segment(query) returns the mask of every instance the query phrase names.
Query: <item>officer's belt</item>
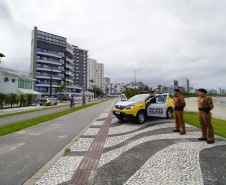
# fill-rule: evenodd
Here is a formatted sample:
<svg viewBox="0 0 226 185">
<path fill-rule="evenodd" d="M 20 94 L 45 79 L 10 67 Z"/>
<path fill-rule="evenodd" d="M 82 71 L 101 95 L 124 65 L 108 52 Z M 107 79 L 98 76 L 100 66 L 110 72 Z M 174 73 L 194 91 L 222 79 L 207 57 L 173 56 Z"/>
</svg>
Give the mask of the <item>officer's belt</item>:
<svg viewBox="0 0 226 185">
<path fill-rule="evenodd" d="M 181 111 L 183 111 L 184 107 L 182 106 L 177 106 L 173 109 L 176 111 L 176 110 Z"/>
</svg>

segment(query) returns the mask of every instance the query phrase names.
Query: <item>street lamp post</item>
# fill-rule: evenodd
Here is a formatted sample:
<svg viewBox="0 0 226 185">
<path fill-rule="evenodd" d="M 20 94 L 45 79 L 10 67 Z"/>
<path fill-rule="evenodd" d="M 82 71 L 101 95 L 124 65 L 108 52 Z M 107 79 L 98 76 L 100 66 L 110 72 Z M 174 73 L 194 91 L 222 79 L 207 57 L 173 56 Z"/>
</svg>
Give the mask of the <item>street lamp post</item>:
<svg viewBox="0 0 226 185">
<path fill-rule="evenodd" d="M 85 96 L 84 89 L 84 73 L 87 73 L 87 71 L 83 71 L 85 70 L 81 71 L 76 71 L 78 72 L 82 72 L 83 78 L 82 77 L 83 80 L 83 84 L 82 82 L 83 86 L 83 97 L 82 99 L 83 103 L 83 107 L 85 105 L 85 101 L 84 96 Z"/>
<path fill-rule="evenodd" d="M 53 65 L 51 65 L 51 70 L 50 83 L 50 97 L 52 97 L 52 71 Z"/>
</svg>

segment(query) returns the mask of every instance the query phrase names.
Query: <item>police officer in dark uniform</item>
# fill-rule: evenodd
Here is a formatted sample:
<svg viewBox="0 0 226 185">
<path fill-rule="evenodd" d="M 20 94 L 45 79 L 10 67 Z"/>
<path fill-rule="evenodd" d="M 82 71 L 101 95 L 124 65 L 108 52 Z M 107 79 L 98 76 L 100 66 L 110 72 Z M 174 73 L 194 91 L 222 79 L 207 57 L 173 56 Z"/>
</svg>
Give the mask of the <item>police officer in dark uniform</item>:
<svg viewBox="0 0 226 185">
<path fill-rule="evenodd" d="M 186 105 L 184 98 L 180 95 L 180 91 L 179 89 L 175 89 L 174 92 L 174 96 L 173 100 L 174 104 L 175 123 L 175 125 L 176 129 L 172 131 L 176 132 L 180 132 L 181 136 L 182 135 L 186 134 L 184 118 L 183 117 L 183 112 L 184 108 Z M 181 127 L 181 131 L 180 129 Z"/>
<path fill-rule="evenodd" d="M 201 128 L 202 133 L 202 137 L 197 140 L 203 140 L 207 142 L 209 144 L 211 144 L 215 142 L 214 139 L 214 131 L 211 122 L 211 114 L 210 110 L 211 110 L 214 108 L 212 98 L 208 96 L 206 96 L 207 91 L 205 89 L 201 88 L 202 89 L 198 89 L 199 98 L 198 101 L 198 107 L 199 113 L 198 111 L 199 116 L 199 120 Z"/>
</svg>

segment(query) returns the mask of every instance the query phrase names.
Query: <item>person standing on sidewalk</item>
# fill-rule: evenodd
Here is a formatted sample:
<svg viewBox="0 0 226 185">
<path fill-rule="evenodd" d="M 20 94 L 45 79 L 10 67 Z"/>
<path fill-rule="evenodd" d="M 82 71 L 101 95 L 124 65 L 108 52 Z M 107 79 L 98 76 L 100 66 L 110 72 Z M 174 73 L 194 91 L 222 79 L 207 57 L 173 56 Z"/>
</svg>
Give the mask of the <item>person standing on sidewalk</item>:
<svg viewBox="0 0 226 185">
<path fill-rule="evenodd" d="M 203 140 L 207 142 L 209 144 L 211 144 L 215 142 L 214 139 L 214 131 L 211 122 L 211 114 L 210 109 L 211 111 L 214 107 L 213 102 L 211 97 L 207 96 L 206 95 L 207 91 L 205 89 L 201 88 L 202 89 L 198 89 L 198 93 L 199 97 L 198 102 L 198 111 L 200 126 L 201 126 L 202 136 L 201 138 L 198 138 L 198 140 Z"/>
<path fill-rule="evenodd" d="M 175 123 L 175 128 L 176 126 L 175 130 L 172 131 L 176 132 L 180 132 L 181 136 L 182 135 L 186 134 L 184 118 L 183 117 L 183 112 L 184 108 L 186 105 L 184 98 L 180 95 L 180 91 L 179 89 L 175 89 L 174 92 L 174 96 L 173 100 L 174 104 Z M 181 131 L 180 129 L 181 127 Z"/>
</svg>

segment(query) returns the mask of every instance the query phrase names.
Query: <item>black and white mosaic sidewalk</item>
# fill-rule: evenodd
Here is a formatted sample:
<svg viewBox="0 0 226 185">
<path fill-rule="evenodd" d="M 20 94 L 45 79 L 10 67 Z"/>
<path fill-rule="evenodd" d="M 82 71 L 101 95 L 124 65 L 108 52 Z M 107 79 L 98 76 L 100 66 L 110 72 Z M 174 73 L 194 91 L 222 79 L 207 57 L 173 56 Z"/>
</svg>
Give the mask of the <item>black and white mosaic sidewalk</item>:
<svg viewBox="0 0 226 185">
<path fill-rule="evenodd" d="M 180 185 L 185 184 L 226 184 L 226 173 L 225 169 L 226 161 L 226 140 L 216 136 L 216 140 L 215 144 L 209 145 L 202 141 L 197 140 L 201 135 L 201 131 L 194 127 L 186 124 L 186 128 L 187 134 L 183 136 L 177 133 L 173 133 L 174 125 L 174 120 L 155 118 L 150 119 L 141 125 L 129 122 L 122 122 L 113 116 L 108 134 L 95 176 L 93 184 L 97 185 L 106 184 L 114 185 L 123 184 L 129 185 L 142 184 L 176 184 Z M 96 135 L 100 129 L 109 113 L 113 109 L 111 104 L 99 117 L 86 132 L 82 135 L 80 139 L 71 146 L 71 151 L 60 158 L 36 183 L 37 185 L 44 184 L 68 184 L 86 152 L 89 148 Z"/>
</svg>

